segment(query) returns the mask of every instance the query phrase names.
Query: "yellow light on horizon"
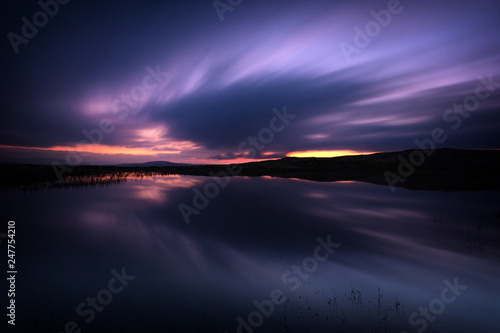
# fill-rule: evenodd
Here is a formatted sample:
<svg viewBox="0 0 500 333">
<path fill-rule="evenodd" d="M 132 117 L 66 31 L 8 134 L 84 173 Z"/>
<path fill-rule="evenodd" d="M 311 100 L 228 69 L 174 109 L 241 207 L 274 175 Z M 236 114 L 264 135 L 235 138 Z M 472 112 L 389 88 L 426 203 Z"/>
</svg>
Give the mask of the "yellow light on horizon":
<svg viewBox="0 0 500 333">
<path fill-rule="evenodd" d="M 362 152 L 350 150 L 338 150 L 324 151 L 317 150 L 313 151 L 307 151 L 291 152 L 286 155 L 288 157 L 315 157 L 322 158 L 335 157 L 346 156 L 363 155 L 372 154 L 375 152 Z"/>
</svg>

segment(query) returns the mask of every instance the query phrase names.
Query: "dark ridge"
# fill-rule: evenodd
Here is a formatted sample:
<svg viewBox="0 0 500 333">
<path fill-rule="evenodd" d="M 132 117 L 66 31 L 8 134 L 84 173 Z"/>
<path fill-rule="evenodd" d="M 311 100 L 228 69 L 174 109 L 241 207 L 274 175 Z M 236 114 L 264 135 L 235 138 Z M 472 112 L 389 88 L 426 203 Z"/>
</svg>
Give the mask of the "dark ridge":
<svg viewBox="0 0 500 333">
<path fill-rule="evenodd" d="M 233 176 L 249 176 L 253 177 L 266 176 L 330 182 L 339 181 L 357 181 L 390 186 L 386 177 L 400 177 L 392 186 L 416 190 L 459 191 L 486 190 L 500 191 L 500 150 L 464 150 L 444 148 L 435 150 L 428 156 L 419 150 L 410 150 L 399 152 L 378 153 L 369 155 L 351 156 L 328 158 L 293 158 L 289 157 L 281 159 L 230 165 L 185 165 L 163 166 L 96 166 L 91 165 L 71 166 L 72 172 L 63 174 L 63 182 L 59 181 L 51 165 L 1 164 L 0 188 L 5 189 L 23 188 L 36 186 L 67 187 L 82 183 L 103 184 L 125 181 L 130 174 L 146 176 L 162 175 L 229 176 L 229 170 L 236 170 Z M 408 161 L 413 160 L 415 164 L 419 164 L 420 156 L 424 156 L 423 164 L 413 167 Z"/>
</svg>

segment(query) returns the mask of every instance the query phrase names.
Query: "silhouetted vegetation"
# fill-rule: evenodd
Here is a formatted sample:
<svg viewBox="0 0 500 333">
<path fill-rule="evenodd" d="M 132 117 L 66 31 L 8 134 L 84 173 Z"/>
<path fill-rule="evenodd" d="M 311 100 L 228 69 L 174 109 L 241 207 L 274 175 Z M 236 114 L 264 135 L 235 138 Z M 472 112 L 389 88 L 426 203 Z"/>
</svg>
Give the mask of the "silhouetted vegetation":
<svg viewBox="0 0 500 333">
<path fill-rule="evenodd" d="M 93 166 L 71 166 L 72 173 L 65 173 L 62 182 L 58 179 L 51 165 L 29 165 L 7 164 L 0 165 L 1 176 L 0 181 L 0 189 L 31 189 L 99 186 L 122 182 L 131 177 L 144 177 L 159 175 L 229 176 L 228 169 L 232 166 L 232 170 L 239 170 L 232 175 L 257 177 L 264 176 L 301 179 L 315 181 L 357 181 L 383 185 L 389 185 L 386 176 L 387 172 L 400 176 L 401 160 L 409 161 L 412 150 L 402 152 L 380 153 L 370 155 L 350 156 L 331 158 L 287 158 L 234 165 L 195 165 L 157 167 Z M 500 190 L 500 151 L 485 151 L 446 149 L 437 149 L 418 166 L 414 166 L 414 170 L 409 176 L 401 177 L 405 180 L 397 182 L 394 186 L 418 190 L 459 191 L 461 190 Z"/>
</svg>

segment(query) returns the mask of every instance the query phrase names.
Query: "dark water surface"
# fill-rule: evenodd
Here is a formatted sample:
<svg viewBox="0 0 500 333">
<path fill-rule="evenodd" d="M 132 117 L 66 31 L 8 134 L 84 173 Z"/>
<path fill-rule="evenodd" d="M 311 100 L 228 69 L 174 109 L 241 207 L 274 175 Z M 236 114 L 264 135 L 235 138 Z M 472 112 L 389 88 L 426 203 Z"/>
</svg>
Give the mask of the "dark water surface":
<svg viewBox="0 0 500 333">
<path fill-rule="evenodd" d="M 16 222 L 16 261 L 18 272 L 16 284 L 16 326 L 19 331 L 36 332 L 128 332 L 418 332 L 499 332 L 500 326 L 500 192 L 432 192 L 398 189 L 392 194 L 388 187 L 357 183 L 325 183 L 269 178 L 233 178 L 226 188 L 186 224 L 177 206 L 182 203 L 192 205 L 193 189 L 214 181 L 208 177 L 164 176 L 100 187 L 31 192 L 1 192 L 3 228 L 0 232 L 5 233 L 8 219 Z M 334 253 L 327 252 L 318 240 L 328 241 L 329 236 Z"/>
</svg>

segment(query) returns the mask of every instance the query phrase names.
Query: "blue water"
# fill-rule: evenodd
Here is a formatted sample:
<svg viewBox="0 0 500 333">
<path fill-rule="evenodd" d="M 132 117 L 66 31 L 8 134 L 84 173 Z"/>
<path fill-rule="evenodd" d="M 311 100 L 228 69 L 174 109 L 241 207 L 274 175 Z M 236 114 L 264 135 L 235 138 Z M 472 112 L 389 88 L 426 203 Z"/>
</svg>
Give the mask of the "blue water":
<svg viewBox="0 0 500 333">
<path fill-rule="evenodd" d="M 8 220 L 16 221 L 16 262 L 18 271 L 16 285 L 16 327 L 19 331 L 44 332 L 140 332 L 418 332 L 499 332 L 500 259 L 500 192 L 433 192 L 398 189 L 393 194 L 388 187 L 359 183 L 325 183 L 273 178 L 231 178 L 230 184 L 209 200 L 207 207 L 190 216 L 190 225 L 186 224 L 179 210 L 179 204 L 193 205 L 194 188 L 202 191 L 213 179 L 205 177 L 164 176 L 93 188 L 49 191 L 0 193 L 3 227 L 0 232 L 6 233 Z M 317 238 L 337 245 L 325 248 Z M 427 315 L 418 312 L 430 307 Z"/>
</svg>

